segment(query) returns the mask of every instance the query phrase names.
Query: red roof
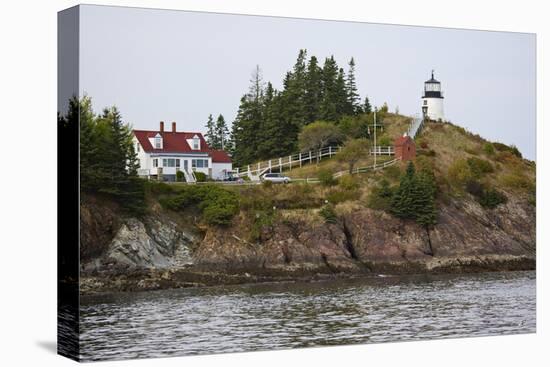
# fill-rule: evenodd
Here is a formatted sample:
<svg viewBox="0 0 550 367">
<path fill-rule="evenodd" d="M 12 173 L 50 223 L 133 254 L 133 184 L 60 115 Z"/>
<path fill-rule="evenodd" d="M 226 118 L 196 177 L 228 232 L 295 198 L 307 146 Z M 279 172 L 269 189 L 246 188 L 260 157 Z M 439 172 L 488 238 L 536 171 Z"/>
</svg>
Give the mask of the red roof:
<svg viewBox="0 0 550 367">
<path fill-rule="evenodd" d="M 231 159 L 227 153 L 227 152 L 220 150 L 211 150 L 209 153 L 210 157 L 212 158 L 212 162 L 221 163 L 232 163 Z"/>
<path fill-rule="evenodd" d="M 409 141 L 412 141 L 412 139 L 410 136 L 406 135 L 407 136 L 401 136 L 395 139 L 394 144 L 394 146 L 400 146 L 404 144 Z"/>
<path fill-rule="evenodd" d="M 159 131 L 133 130 L 134 135 L 135 135 L 144 151 L 150 153 L 207 153 L 211 157 L 213 162 L 224 163 L 231 163 L 231 159 L 225 151 L 214 150 L 209 147 L 202 134 L 198 132 L 177 132 L 167 131 L 161 132 Z M 158 134 L 162 135 L 163 141 L 163 149 L 155 149 L 148 139 L 153 138 Z M 198 136 L 200 140 L 200 150 L 193 150 L 186 140 L 188 139 L 192 139 L 196 136 Z"/>
</svg>

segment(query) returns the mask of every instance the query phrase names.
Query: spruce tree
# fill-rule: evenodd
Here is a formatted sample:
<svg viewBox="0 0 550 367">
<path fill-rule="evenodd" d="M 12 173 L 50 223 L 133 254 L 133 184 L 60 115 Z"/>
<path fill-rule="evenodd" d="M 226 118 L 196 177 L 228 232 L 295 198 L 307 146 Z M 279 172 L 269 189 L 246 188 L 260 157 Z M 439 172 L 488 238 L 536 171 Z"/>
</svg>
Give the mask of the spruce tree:
<svg viewBox="0 0 550 367">
<path fill-rule="evenodd" d="M 353 56 L 349 62 L 349 68 L 346 81 L 346 85 L 349 111 L 345 111 L 351 115 L 351 114 L 355 115 L 361 112 L 362 109 L 360 105 L 360 98 L 357 89 L 355 73 L 355 62 Z"/>
<path fill-rule="evenodd" d="M 217 139 L 214 120 L 212 114 L 209 114 L 206 124 L 206 141 L 209 146 L 212 147 L 216 146 L 217 142 L 216 137 Z"/>
<path fill-rule="evenodd" d="M 261 70 L 258 65 L 252 75 L 251 82 L 248 93 L 243 96 L 238 110 L 237 115 L 232 127 L 232 136 L 234 144 L 234 153 L 233 160 L 236 165 L 243 165 L 251 163 L 257 159 L 256 153 L 261 144 L 262 136 L 263 133 L 260 128 L 263 124 L 263 113 L 264 83 L 261 74 Z"/>
<path fill-rule="evenodd" d="M 228 139 L 229 131 L 226 123 L 224 118 L 222 114 L 220 114 L 217 118 L 215 127 L 215 131 L 216 141 L 214 147 L 216 149 L 220 150 L 224 150 Z"/>
<path fill-rule="evenodd" d="M 335 60 L 333 56 L 326 58 L 322 70 L 322 99 L 320 107 L 320 119 L 328 121 L 337 121 L 338 117 L 337 105 L 338 95 L 337 81 L 338 75 L 338 68 Z"/>
<path fill-rule="evenodd" d="M 304 103 L 305 107 L 305 123 L 307 124 L 319 119 L 320 109 L 320 105 L 322 97 L 322 70 L 319 66 L 316 56 L 311 56 L 307 66 L 307 69 L 305 85 L 305 99 Z"/>
<path fill-rule="evenodd" d="M 367 114 L 370 114 L 372 111 L 372 107 L 369 100 L 368 95 L 365 99 L 363 106 L 363 112 Z"/>
<path fill-rule="evenodd" d="M 335 121 L 338 121 L 342 116 L 347 115 L 353 115 L 353 106 L 349 103 L 348 92 L 346 87 L 346 83 L 345 74 L 343 68 L 339 68 L 338 75 L 336 80 L 335 89 L 335 97 L 336 109 L 337 113 Z"/>
</svg>

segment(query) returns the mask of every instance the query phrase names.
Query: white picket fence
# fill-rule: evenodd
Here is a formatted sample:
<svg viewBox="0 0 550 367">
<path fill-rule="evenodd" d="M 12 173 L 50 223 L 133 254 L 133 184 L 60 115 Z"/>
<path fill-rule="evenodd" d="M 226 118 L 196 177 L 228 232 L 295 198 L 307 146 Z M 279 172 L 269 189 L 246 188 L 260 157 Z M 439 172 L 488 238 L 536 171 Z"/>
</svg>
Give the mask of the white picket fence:
<svg viewBox="0 0 550 367">
<path fill-rule="evenodd" d="M 381 163 L 370 165 L 372 166 L 360 167 L 354 168 L 351 173 L 353 174 L 366 173 L 371 171 L 375 171 L 380 170 L 393 165 L 400 161 L 400 160 L 401 159 L 397 158 L 392 159 L 392 160 Z M 349 170 L 343 170 L 345 171 L 340 171 L 335 173 L 332 177 L 337 178 L 350 174 Z"/>
<path fill-rule="evenodd" d="M 341 146 L 331 146 L 315 151 L 310 151 L 306 153 L 298 153 L 296 154 L 260 162 L 235 169 L 237 177 L 243 177 L 247 176 L 254 181 L 258 181 L 260 176 L 267 172 L 277 171 L 281 172 L 286 169 L 290 171 L 294 168 L 301 167 L 306 164 L 316 163 L 324 158 L 334 156 L 341 150 Z M 383 156 L 385 155 L 389 156 L 395 154 L 393 146 L 379 146 L 370 150 L 371 155 Z"/>
<path fill-rule="evenodd" d="M 330 146 L 316 151 L 310 151 L 306 153 L 298 153 L 296 154 L 260 162 L 242 167 L 236 169 L 236 175 L 239 177 L 243 177 L 247 176 L 252 180 L 259 180 L 259 178 L 263 173 L 277 171 L 281 172 L 285 169 L 292 170 L 292 168 L 302 167 L 305 164 L 316 162 L 316 163 L 326 157 L 332 157 L 340 151 L 341 147 L 337 146 Z"/>
</svg>

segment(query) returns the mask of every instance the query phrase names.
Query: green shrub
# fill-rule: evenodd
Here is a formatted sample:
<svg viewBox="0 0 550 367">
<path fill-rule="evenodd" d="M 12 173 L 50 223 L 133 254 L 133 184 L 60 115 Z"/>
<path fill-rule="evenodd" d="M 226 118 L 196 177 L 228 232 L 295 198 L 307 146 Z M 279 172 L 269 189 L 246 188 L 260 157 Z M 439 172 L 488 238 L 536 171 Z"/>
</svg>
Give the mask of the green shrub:
<svg viewBox="0 0 550 367">
<path fill-rule="evenodd" d="M 145 181 L 145 192 L 150 194 L 159 195 L 164 195 L 169 194 L 174 192 L 174 189 L 170 185 L 163 182 L 158 181 L 154 180 L 147 180 L 149 181 Z"/>
<path fill-rule="evenodd" d="M 384 136 L 380 138 L 378 143 L 380 143 L 377 145 L 384 146 L 388 146 L 392 145 L 390 138 L 388 136 Z"/>
<path fill-rule="evenodd" d="M 483 195 L 479 198 L 479 202 L 483 207 L 492 209 L 503 203 L 505 203 L 507 200 L 506 196 L 494 189 L 489 189 L 484 191 Z"/>
<path fill-rule="evenodd" d="M 266 228 L 272 227 L 275 219 L 275 212 L 272 208 L 267 210 L 255 212 L 250 230 L 249 236 L 249 240 L 254 241 L 262 242 L 265 238 L 262 238 L 262 234 Z"/>
<path fill-rule="evenodd" d="M 384 177 L 393 181 L 394 180 L 398 180 L 401 174 L 401 171 L 398 165 L 391 165 L 393 166 L 386 167 L 383 171 Z"/>
<path fill-rule="evenodd" d="M 378 210 L 390 211 L 391 207 L 391 199 L 394 192 L 392 188 L 390 188 L 388 180 L 383 179 L 380 184 L 374 187 L 368 198 L 367 203 L 368 207 L 373 209 Z"/>
<path fill-rule="evenodd" d="M 471 157 L 467 159 L 467 163 L 470 169 L 473 176 L 479 178 L 488 173 L 493 173 L 494 169 L 491 163 L 488 161 L 475 157 Z"/>
<path fill-rule="evenodd" d="M 273 182 L 269 180 L 264 180 L 262 183 L 262 187 L 266 189 L 269 189 L 273 187 Z"/>
<path fill-rule="evenodd" d="M 176 173 L 176 181 L 179 182 L 186 182 L 185 176 L 183 172 L 179 170 Z"/>
<path fill-rule="evenodd" d="M 197 182 L 206 182 L 207 180 L 207 175 L 204 173 L 199 171 L 195 171 L 194 174 Z"/>
<path fill-rule="evenodd" d="M 326 223 L 336 223 L 337 221 L 337 217 L 333 207 L 331 204 L 326 204 L 320 209 L 319 213 Z"/>
<path fill-rule="evenodd" d="M 515 172 L 510 174 L 504 175 L 500 180 L 501 184 L 506 187 L 517 190 L 526 190 L 530 191 L 535 190 L 535 184 L 533 181 L 523 174 L 518 172 Z"/>
<path fill-rule="evenodd" d="M 232 219 L 238 211 L 238 207 L 236 204 L 228 205 L 228 203 L 220 203 L 214 202 L 214 203 L 204 206 L 202 214 L 203 218 L 208 224 L 213 225 L 218 225 L 222 226 L 230 224 Z"/>
<path fill-rule="evenodd" d="M 474 176 L 467 161 L 464 159 L 459 159 L 452 163 L 448 170 L 448 176 L 452 183 L 461 186 L 465 185 L 468 182 L 474 179 Z"/>
<path fill-rule="evenodd" d="M 338 184 L 342 189 L 347 190 L 355 190 L 359 188 L 359 183 L 355 176 L 351 175 L 346 175 L 341 177 L 340 177 L 338 181 Z"/>
<path fill-rule="evenodd" d="M 470 180 L 466 185 L 466 191 L 474 196 L 481 205 L 486 208 L 492 209 L 503 203 L 507 202 L 507 198 L 503 194 L 492 188 L 485 188 L 480 182 L 475 180 Z"/>
<path fill-rule="evenodd" d="M 523 158 L 521 153 L 515 145 L 513 145 L 509 146 L 498 142 L 494 142 L 496 143 L 493 143 L 494 148 L 500 152 L 508 152 L 519 158 Z"/>
<path fill-rule="evenodd" d="M 434 161 L 431 157 L 425 156 L 418 156 L 416 159 L 416 164 L 419 170 L 420 171 L 434 172 Z"/>
<path fill-rule="evenodd" d="M 363 119 L 357 117 L 349 116 L 345 116 L 339 121 L 338 125 L 342 132 L 349 138 L 354 139 L 359 138 L 366 137 L 367 129 L 367 121 Z"/>
<path fill-rule="evenodd" d="M 194 185 L 185 187 L 176 195 L 162 197 L 159 201 L 162 206 L 171 210 L 178 211 L 190 208 L 196 208 L 201 212 L 202 218 L 208 225 L 228 225 L 239 210 L 239 202 L 236 194 L 221 187 L 212 185 Z"/>
<path fill-rule="evenodd" d="M 358 191 L 356 190 L 333 190 L 327 194 L 326 199 L 329 203 L 333 204 L 337 204 L 346 201 L 356 200 L 358 199 L 360 195 Z"/>
<path fill-rule="evenodd" d="M 479 181 L 475 180 L 471 180 L 467 182 L 465 187 L 466 191 L 477 198 L 479 198 L 483 196 L 484 190 L 483 186 Z"/>
<path fill-rule="evenodd" d="M 318 178 L 321 184 L 325 186 L 332 186 L 336 184 L 337 184 L 337 180 L 333 178 L 333 174 L 331 170 L 324 168 L 318 170 Z"/>
<path fill-rule="evenodd" d="M 486 155 L 491 156 L 493 156 L 495 152 L 495 149 L 492 143 L 488 142 L 483 145 L 483 151 Z"/>
</svg>

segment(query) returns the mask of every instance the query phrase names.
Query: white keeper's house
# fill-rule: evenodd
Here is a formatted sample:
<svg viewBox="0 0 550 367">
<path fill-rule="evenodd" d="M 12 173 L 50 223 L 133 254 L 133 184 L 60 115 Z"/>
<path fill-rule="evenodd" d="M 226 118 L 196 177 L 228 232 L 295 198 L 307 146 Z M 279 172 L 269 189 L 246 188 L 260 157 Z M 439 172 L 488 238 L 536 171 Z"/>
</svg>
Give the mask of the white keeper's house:
<svg viewBox="0 0 550 367">
<path fill-rule="evenodd" d="M 164 122 L 160 121 L 159 131 L 139 130 L 133 130 L 133 139 L 140 165 L 138 176 L 154 179 L 161 179 L 165 181 L 176 181 L 176 171 L 182 171 L 187 182 L 195 182 L 194 172 L 202 172 L 212 179 L 219 180 L 225 178 L 232 169 L 232 160 L 225 151 L 211 149 L 206 142 L 202 134 L 198 132 L 176 132 L 176 122 L 172 122 L 172 131 L 165 131 Z"/>
</svg>

